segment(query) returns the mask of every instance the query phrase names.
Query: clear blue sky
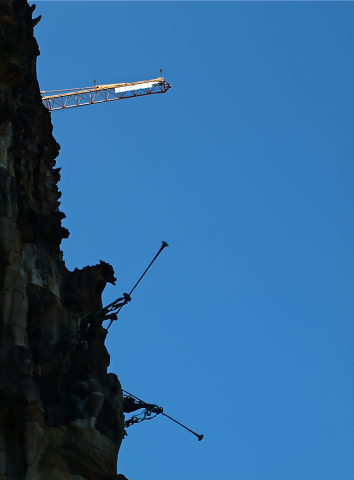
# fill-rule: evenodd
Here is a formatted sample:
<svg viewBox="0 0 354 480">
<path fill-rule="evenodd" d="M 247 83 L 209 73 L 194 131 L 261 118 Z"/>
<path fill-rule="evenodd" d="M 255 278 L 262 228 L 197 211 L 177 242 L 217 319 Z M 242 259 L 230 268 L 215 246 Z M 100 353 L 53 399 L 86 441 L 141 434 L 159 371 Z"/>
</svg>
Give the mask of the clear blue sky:
<svg viewBox="0 0 354 480">
<path fill-rule="evenodd" d="M 62 210 L 67 214 L 64 224 L 72 234 L 62 244 L 68 269 L 106 261 L 114 266 L 118 278 L 117 287 L 110 286 L 103 295 L 106 304 L 131 288 L 164 240 L 170 243 L 109 332 L 108 347 L 112 357 L 111 370 L 119 375 L 123 388 L 148 401 L 162 405 L 167 413 L 206 436 L 202 442 L 163 417 L 131 427 L 121 449 L 118 469 L 131 480 L 234 480 L 354 480 L 353 451 L 353 165 L 354 3 L 125 2 L 39 2 L 36 11 L 44 17 L 35 30 L 42 54 L 37 64 L 40 89 L 47 90 L 91 85 L 157 78 L 160 69 L 173 88 L 166 94 L 52 113 L 55 136 L 62 148 L 57 164 L 62 168 Z"/>
</svg>

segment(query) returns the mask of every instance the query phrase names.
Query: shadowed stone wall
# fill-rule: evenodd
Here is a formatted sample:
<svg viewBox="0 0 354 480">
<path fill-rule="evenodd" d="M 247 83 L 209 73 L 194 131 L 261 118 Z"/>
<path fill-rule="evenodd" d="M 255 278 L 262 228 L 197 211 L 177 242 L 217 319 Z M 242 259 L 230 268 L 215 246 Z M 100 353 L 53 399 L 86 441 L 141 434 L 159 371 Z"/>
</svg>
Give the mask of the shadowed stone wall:
<svg viewBox="0 0 354 480">
<path fill-rule="evenodd" d="M 60 148 L 52 134 L 51 115 L 42 104 L 36 73 L 36 58 L 40 53 L 32 30 L 40 19 L 33 19 L 33 8 L 24 1 L 0 0 L 0 367 L 0 480 L 112 480 L 126 478 L 116 473 L 117 458 L 124 431 L 123 401 L 121 387 L 116 375 L 106 373 L 110 358 L 104 343 L 106 333 L 100 321 L 88 326 L 84 336 L 79 333 L 80 319 L 89 312 L 102 307 L 101 296 L 107 282 L 115 283 L 113 268 L 104 261 L 95 266 L 71 272 L 66 268 L 60 246 L 62 240 L 70 234 L 61 224 L 64 214 L 60 210 L 60 194 L 57 184 L 60 179 L 60 169 L 55 167 Z"/>
</svg>

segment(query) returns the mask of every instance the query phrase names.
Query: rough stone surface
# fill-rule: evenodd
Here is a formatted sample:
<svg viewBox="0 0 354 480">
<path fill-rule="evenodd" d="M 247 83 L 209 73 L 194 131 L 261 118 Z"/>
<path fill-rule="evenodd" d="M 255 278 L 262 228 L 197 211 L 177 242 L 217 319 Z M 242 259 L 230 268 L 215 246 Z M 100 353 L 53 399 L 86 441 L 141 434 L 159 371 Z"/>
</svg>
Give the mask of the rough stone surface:
<svg viewBox="0 0 354 480">
<path fill-rule="evenodd" d="M 117 458 L 124 431 L 123 398 L 120 384 L 115 374 L 106 374 L 110 359 L 104 343 L 106 332 L 102 326 L 102 319 L 85 326 L 84 336 L 80 330 L 80 319 L 90 312 L 102 308 L 101 295 L 107 282 L 114 283 L 114 271 L 110 265 L 101 261 L 98 265 L 71 272 L 66 268 L 60 246 L 62 240 L 70 234 L 61 224 L 64 214 L 60 210 L 60 194 L 57 184 L 60 179 L 60 169 L 55 167 L 60 147 L 52 135 L 51 115 L 42 104 L 36 73 L 36 60 L 40 52 L 32 31 L 39 20 L 33 17 L 34 6 L 30 7 L 25 0 L 0 0 L 0 368 L 0 480 L 124 480 L 125 476 L 117 474 Z"/>
</svg>

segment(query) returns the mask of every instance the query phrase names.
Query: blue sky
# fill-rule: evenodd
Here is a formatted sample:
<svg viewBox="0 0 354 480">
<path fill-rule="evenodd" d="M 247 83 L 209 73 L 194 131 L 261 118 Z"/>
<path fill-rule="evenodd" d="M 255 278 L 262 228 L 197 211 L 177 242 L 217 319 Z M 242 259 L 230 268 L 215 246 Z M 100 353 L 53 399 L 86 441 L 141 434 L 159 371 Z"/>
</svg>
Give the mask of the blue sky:
<svg viewBox="0 0 354 480">
<path fill-rule="evenodd" d="M 131 427 L 121 449 L 118 470 L 132 480 L 226 479 L 255 480 L 353 480 L 353 419 L 353 103 L 353 3 L 226 2 L 38 2 L 36 11 L 44 16 L 35 31 L 41 50 L 37 71 L 42 91 L 109 83 L 145 80 L 159 76 L 159 68 L 172 87 L 167 94 L 53 112 L 54 136 L 62 146 L 57 166 L 62 167 L 62 210 L 67 214 L 64 224 L 72 234 L 62 244 L 68 269 L 106 261 L 115 266 L 117 287 L 108 286 L 103 298 L 106 304 L 131 289 L 164 240 L 170 244 L 134 293 L 133 300 L 110 330 L 108 346 L 112 359 L 110 370 L 118 374 L 123 388 L 151 403 L 162 405 L 167 413 L 205 436 L 202 442 L 163 417 Z"/>
</svg>

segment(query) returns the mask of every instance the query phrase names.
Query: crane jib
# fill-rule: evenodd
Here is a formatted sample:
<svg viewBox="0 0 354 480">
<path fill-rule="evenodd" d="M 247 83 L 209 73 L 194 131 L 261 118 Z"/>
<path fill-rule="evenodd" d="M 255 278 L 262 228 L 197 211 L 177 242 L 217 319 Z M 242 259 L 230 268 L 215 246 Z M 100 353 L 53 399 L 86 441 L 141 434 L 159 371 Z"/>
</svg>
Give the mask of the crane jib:
<svg viewBox="0 0 354 480">
<path fill-rule="evenodd" d="M 161 77 L 156 79 L 141 82 L 101 85 L 77 89 L 41 92 L 43 94 L 51 94 L 42 96 L 42 102 L 48 110 L 56 110 L 111 101 L 140 96 L 162 93 L 166 93 L 171 86 Z"/>
</svg>

